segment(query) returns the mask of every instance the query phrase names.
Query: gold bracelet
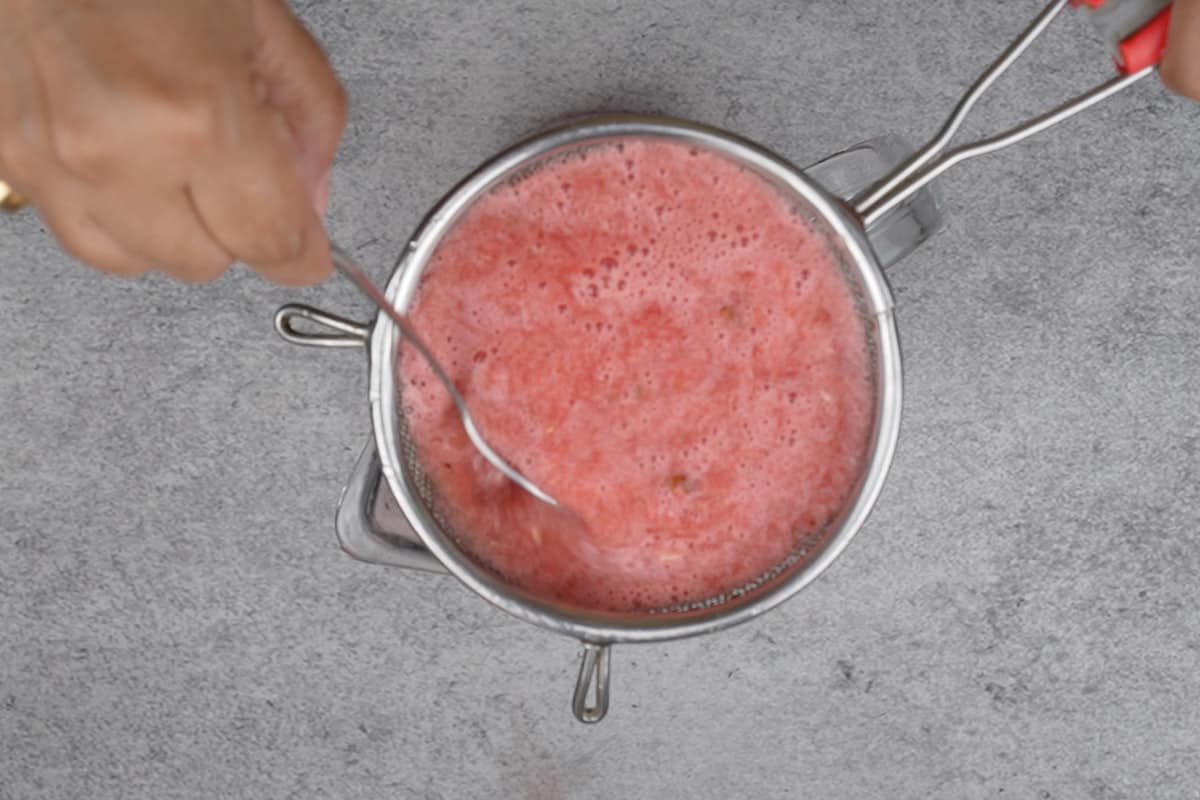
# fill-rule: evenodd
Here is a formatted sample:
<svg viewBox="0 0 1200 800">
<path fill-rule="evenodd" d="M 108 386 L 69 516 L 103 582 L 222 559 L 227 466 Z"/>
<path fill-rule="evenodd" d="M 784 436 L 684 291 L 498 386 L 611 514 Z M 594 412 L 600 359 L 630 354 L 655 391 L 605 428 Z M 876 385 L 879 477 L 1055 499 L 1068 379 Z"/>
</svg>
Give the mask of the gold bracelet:
<svg viewBox="0 0 1200 800">
<path fill-rule="evenodd" d="M 9 212 L 16 212 L 23 208 L 27 203 L 26 199 L 15 191 L 10 185 L 0 179 L 0 211 Z"/>
</svg>

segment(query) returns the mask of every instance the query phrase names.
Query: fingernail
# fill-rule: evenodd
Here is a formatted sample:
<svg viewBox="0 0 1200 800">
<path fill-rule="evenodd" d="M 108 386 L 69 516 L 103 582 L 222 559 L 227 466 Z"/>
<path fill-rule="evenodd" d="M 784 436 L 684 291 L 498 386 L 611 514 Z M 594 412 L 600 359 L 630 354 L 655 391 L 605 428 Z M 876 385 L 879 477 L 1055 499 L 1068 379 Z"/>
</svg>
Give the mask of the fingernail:
<svg viewBox="0 0 1200 800">
<path fill-rule="evenodd" d="M 314 206 L 317 216 L 323 219 L 325 217 L 330 199 L 331 191 L 331 170 L 327 170 L 324 174 L 318 181 L 314 190 Z"/>
</svg>

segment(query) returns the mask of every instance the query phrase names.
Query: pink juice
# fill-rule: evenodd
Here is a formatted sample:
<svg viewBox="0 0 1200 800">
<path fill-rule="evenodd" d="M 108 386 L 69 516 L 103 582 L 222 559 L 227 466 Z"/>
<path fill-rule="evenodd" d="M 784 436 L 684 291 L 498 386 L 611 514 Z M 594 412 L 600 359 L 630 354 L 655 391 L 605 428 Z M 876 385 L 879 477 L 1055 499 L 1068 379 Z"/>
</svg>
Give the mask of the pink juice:
<svg viewBox="0 0 1200 800">
<path fill-rule="evenodd" d="M 486 437 L 497 450 L 586 523 L 587 531 L 564 525 L 560 516 L 507 481 L 471 448 L 445 391 L 410 350 L 400 360 L 404 407 L 421 462 L 433 481 L 461 546 L 512 583 L 545 598 L 596 610 L 639 611 L 702 600 L 746 584 L 787 558 L 801 538 L 825 526 L 850 500 L 867 457 L 873 418 L 873 396 L 862 316 L 827 247 L 775 186 L 723 156 L 667 140 L 627 139 L 558 158 L 478 199 L 440 242 L 410 310 L 413 322 L 456 381 Z"/>
</svg>

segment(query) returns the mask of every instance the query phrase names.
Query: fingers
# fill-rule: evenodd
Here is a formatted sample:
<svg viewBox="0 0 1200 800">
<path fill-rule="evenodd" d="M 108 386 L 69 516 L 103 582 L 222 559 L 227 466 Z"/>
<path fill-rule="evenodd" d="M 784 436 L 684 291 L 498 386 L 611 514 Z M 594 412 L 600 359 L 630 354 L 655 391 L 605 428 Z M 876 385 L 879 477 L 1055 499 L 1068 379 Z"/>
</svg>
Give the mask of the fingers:
<svg viewBox="0 0 1200 800">
<path fill-rule="evenodd" d="M 49 150 L 36 144 L 44 140 L 44 124 L 40 114 L 35 113 L 18 120 L 4 119 L 2 128 L 7 135 L 0 144 L 0 175 L 33 204 L 47 228 L 65 250 L 80 261 L 116 275 L 135 277 L 149 271 L 151 263 L 129 249 L 100 224 L 89 210 L 92 194 L 86 186 L 68 173 Z"/>
<path fill-rule="evenodd" d="M 282 113 L 297 143 L 312 189 L 314 202 L 318 215 L 323 215 L 327 194 L 327 178 L 346 124 L 348 103 L 346 94 L 318 43 L 291 12 L 283 0 L 255 0 L 255 22 L 259 35 L 255 66 L 256 74 L 265 82 L 267 103 Z"/>
<path fill-rule="evenodd" d="M 223 274 L 234 261 L 233 256 L 213 239 L 203 224 L 184 188 L 160 195 L 155 192 L 131 192 L 114 203 L 98 205 L 92 215 L 96 222 L 143 263 L 152 265 L 159 271 L 186 282 L 200 282 L 213 280 Z"/>
<path fill-rule="evenodd" d="M 215 279 L 235 260 L 242 260 L 276 282 L 300 286 L 320 281 L 330 273 L 329 244 L 313 206 L 314 189 L 307 178 L 296 142 L 280 112 L 255 100 L 249 78 L 241 92 L 229 87 L 229 102 L 210 102 L 211 111 L 199 100 L 193 113 L 178 100 L 167 111 L 152 105 L 143 113 L 147 125 L 127 132 L 126 143 L 118 147 L 111 134 L 89 136 L 89 125 L 66 126 L 52 137 L 42 114 L 28 113 L 0 144 L 0 166 L 18 189 L 24 189 L 64 248 L 84 262 L 120 275 L 139 275 L 152 268 L 189 282 Z"/>
<path fill-rule="evenodd" d="M 140 275 L 153 268 L 179 279 L 189 281 L 211 280 L 222 274 L 233 258 L 208 235 L 184 191 L 182 183 L 160 185 L 158 180 L 145 180 L 160 165 L 152 159 L 138 168 L 121 170 L 122 178 L 93 184 L 63 162 L 62 154 L 49 147 L 53 139 L 45 133 L 45 123 L 39 115 L 27 115 L 22 124 L 24 135 L 8 139 L 5 158 L 0 168 L 32 202 L 50 231 L 68 252 L 83 262 L 112 273 L 130 277 Z M 160 180 L 166 169 L 158 169 Z"/>
<path fill-rule="evenodd" d="M 67 175 L 65 171 L 58 170 L 55 178 L 42 181 L 32 199 L 48 229 L 69 253 L 84 262 L 117 275 L 135 277 L 153 269 L 185 282 L 209 281 L 219 277 L 233 261 L 233 257 L 209 236 L 183 190 L 157 199 L 134 191 L 121 194 L 99 194 Z M 46 164 L 45 172 L 54 171 L 53 165 Z"/>
<path fill-rule="evenodd" d="M 66 251 L 82 262 L 111 273 L 126 277 L 138 277 L 152 268 L 152 263 L 132 251 L 111 235 L 68 190 L 58 190 L 46 194 L 40 198 L 34 198 L 39 215 L 52 234 Z"/>
<path fill-rule="evenodd" d="M 215 278 L 234 260 L 242 260 L 272 279 L 285 284 L 313 284 L 330 272 L 329 245 L 316 211 L 327 197 L 327 177 L 346 119 L 346 97 L 317 43 L 289 11 L 284 0 L 174 0 L 126 0 L 89 3 L 49 0 L 12 4 L 18 12 L 5 17 L 4 39 L 13 51 L 12 68 L 0 70 L 0 173 L 28 195 L 65 248 L 82 260 L 119 274 L 137 274 L 152 267 L 187 281 Z"/>
<path fill-rule="evenodd" d="M 328 239 L 312 205 L 312 190 L 299 162 L 297 146 L 281 116 L 267 108 L 258 107 L 256 111 L 239 117 L 237 130 L 217 149 L 207 163 L 200 165 L 191 179 L 189 189 L 196 212 L 212 239 L 234 258 L 243 261 L 273 281 L 287 285 L 309 285 L 323 280 L 331 271 Z"/>
<path fill-rule="evenodd" d="M 1162 66 L 1162 78 L 1168 87 L 1180 94 L 1200 100 L 1200 0 L 1175 0 L 1166 54 Z"/>
</svg>

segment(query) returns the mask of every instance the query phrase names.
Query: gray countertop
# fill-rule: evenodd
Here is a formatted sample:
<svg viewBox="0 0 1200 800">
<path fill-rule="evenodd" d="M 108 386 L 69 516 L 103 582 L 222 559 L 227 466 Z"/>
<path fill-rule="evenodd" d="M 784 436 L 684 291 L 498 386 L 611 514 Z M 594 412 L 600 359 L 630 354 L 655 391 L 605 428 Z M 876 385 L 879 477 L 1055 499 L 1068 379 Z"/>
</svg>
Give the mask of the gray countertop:
<svg viewBox="0 0 1200 800">
<path fill-rule="evenodd" d="M 0 798 L 727 798 L 1179 798 L 1200 796 L 1200 591 L 1200 273 L 1200 110 L 1148 81 L 1081 118 L 1015 150 L 961 167 L 943 179 L 949 227 L 891 273 L 905 345 L 907 402 L 897 463 L 872 520 L 832 569 L 799 597 L 761 620 L 710 638 L 615 650 L 613 710 L 599 727 L 581 727 L 568 713 L 578 645 L 508 618 L 449 579 L 363 565 L 340 554 L 332 534 L 332 509 L 368 432 L 363 359 L 353 353 L 303 351 L 281 343 L 270 327 L 275 307 L 297 299 L 363 318 L 367 307 L 345 282 L 289 292 L 237 270 L 212 285 L 186 288 L 155 277 L 128 283 L 82 269 L 60 253 L 32 214 L 0 221 Z M 547 120 L 591 109 L 659 111 L 729 127 L 801 162 L 888 131 L 916 141 L 931 132 L 965 85 L 1039 8 L 1039 3 L 754 1 L 629 3 L 589 0 L 471 3 L 330 0 L 299 4 L 350 89 L 353 113 L 336 174 L 329 229 L 383 275 L 421 215 L 476 163 Z M 1058 25 L 983 108 L 972 130 L 1015 121 L 1107 76 L 1107 59 L 1091 30 L 1074 17 Z"/>
</svg>

